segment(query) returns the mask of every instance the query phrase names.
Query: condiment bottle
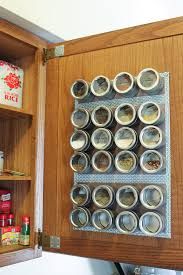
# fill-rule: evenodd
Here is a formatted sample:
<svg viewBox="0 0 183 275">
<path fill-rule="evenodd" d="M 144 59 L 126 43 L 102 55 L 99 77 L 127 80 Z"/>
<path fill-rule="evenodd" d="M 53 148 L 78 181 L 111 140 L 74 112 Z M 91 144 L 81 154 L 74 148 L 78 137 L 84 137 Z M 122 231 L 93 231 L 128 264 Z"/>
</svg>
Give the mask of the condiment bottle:
<svg viewBox="0 0 183 275">
<path fill-rule="evenodd" d="M 1 176 L 3 172 L 4 160 L 4 154 L 1 150 L 0 153 L 0 174 Z"/>
<path fill-rule="evenodd" d="M 13 226 L 14 224 L 14 215 L 12 214 L 8 214 L 7 218 L 8 220 L 8 226 Z"/>
<path fill-rule="evenodd" d="M 20 236 L 20 243 L 21 245 L 25 245 L 26 246 L 30 244 L 30 217 L 28 216 L 23 216 L 22 219 L 22 224 Z"/>
<path fill-rule="evenodd" d="M 0 214 L 0 227 L 6 227 L 8 224 L 7 215 L 5 214 Z"/>
</svg>

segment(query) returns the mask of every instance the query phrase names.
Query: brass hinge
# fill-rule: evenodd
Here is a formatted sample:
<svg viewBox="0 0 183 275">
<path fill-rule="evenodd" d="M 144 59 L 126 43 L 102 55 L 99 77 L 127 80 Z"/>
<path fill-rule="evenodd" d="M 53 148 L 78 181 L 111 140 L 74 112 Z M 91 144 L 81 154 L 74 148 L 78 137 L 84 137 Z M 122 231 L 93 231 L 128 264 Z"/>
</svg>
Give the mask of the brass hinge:
<svg viewBox="0 0 183 275">
<path fill-rule="evenodd" d="M 64 56 L 64 45 L 61 45 L 57 46 L 53 48 L 48 49 L 44 48 L 43 51 L 43 64 L 47 63 L 48 60 L 58 57 Z"/>
<path fill-rule="evenodd" d="M 37 240 L 38 248 L 41 248 L 42 246 L 42 235 L 43 235 L 41 230 L 39 228 L 38 231 L 37 237 L 38 239 Z"/>
<path fill-rule="evenodd" d="M 51 236 L 43 234 L 42 235 L 42 244 L 43 248 L 49 248 L 60 249 L 61 246 L 61 242 L 60 237 L 56 236 Z"/>
</svg>

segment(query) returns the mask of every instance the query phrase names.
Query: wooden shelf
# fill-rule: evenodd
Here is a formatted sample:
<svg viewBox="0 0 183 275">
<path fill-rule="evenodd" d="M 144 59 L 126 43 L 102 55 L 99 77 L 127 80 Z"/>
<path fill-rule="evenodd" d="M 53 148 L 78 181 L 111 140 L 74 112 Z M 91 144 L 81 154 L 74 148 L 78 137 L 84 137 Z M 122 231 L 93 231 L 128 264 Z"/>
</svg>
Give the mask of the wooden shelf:
<svg viewBox="0 0 183 275">
<path fill-rule="evenodd" d="M 23 109 L 20 109 L 13 107 L 1 104 L 0 105 L 0 117 L 5 118 L 10 118 L 25 117 L 29 117 L 31 118 L 33 116 L 32 113 L 25 112 Z"/>
<path fill-rule="evenodd" d="M 6 173 L 2 174 L 4 175 L 0 175 L 0 181 L 6 181 L 4 180 L 13 181 L 30 181 L 32 179 L 31 176 L 22 176 L 10 175 Z"/>
<path fill-rule="evenodd" d="M 0 254 L 7 253 L 20 250 L 25 249 L 31 248 L 28 246 L 17 245 L 19 244 L 16 245 L 10 245 L 4 246 L 0 246 Z"/>
</svg>

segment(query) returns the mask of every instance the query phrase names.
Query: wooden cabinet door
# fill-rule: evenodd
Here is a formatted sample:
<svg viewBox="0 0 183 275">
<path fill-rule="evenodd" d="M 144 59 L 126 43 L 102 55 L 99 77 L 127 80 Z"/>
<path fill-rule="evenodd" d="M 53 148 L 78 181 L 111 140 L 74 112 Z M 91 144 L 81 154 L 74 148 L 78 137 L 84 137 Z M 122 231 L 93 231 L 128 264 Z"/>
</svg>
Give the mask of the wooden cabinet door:
<svg viewBox="0 0 183 275">
<path fill-rule="evenodd" d="M 183 85 L 183 17 L 146 25 L 85 38 L 64 43 L 65 55 L 48 61 L 47 70 L 46 124 L 44 186 L 44 225 L 43 246 L 45 250 L 81 256 L 143 265 L 156 266 L 173 269 L 183 269 L 183 238 L 182 234 L 183 222 L 183 205 L 182 201 L 183 191 L 183 172 L 181 168 L 183 151 L 182 140 L 183 136 L 182 125 L 183 114 L 182 109 L 183 95 L 182 91 Z M 172 174 L 171 178 L 172 186 L 172 239 L 167 239 L 108 234 L 106 233 L 77 231 L 73 229 L 69 221 L 69 216 L 72 206 L 69 195 L 73 182 L 73 173 L 69 165 L 69 161 L 72 151 L 69 143 L 69 139 L 73 131 L 70 121 L 70 117 L 74 107 L 74 101 L 70 94 L 70 86 L 76 79 L 81 78 L 90 82 L 96 75 L 105 75 L 111 79 L 119 72 L 126 71 L 136 76 L 141 69 L 151 67 L 161 72 L 166 71 L 170 73 L 171 140 L 171 152 Z M 60 247 L 57 241 L 50 246 L 50 239 L 54 240 L 54 236 L 60 238 Z M 54 48 L 57 45 L 49 45 Z"/>
</svg>

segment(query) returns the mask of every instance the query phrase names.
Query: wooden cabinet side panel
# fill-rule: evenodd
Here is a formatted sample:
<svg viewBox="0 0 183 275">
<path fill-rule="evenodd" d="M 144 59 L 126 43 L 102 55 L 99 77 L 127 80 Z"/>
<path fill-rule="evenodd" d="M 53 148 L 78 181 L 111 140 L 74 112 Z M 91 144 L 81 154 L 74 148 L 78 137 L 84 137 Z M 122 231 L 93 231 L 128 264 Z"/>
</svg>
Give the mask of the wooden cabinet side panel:
<svg viewBox="0 0 183 275">
<path fill-rule="evenodd" d="M 53 74 L 53 79 L 57 80 L 53 87 L 49 85 L 48 92 L 53 94 L 59 102 L 50 99 L 47 104 L 54 104 L 54 106 L 47 106 L 46 135 L 45 177 L 51 177 L 45 181 L 46 189 L 44 215 L 46 215 L 45 226 L 50 229 L 48 234 L 61 236 L 61 249 L 56 251 L 81 256 L 98 258 L 116 261 L 171 268 L 183 269 L 182 254 L 183 240 L 182 235 L 183 221 L 182 217 L 183 209 L 182 197 L 183 193 L 182 182 L 183 176 L 183 172 L 181 168 L 183 148 L 182 141 L 182 129 L 181 125 L 183 117 L 182 109 L 183 63 L 182 48 L 183 50 L 183 35 L 142 42 L 81 54 L 65 57 L 59 59 L 59 80 L 57 71 Z M 78 78 L 82 78 L 90 82 L 97 74 L 105 75 L 112 79 L 115 75 L 121 71 L 127 71 L 136 76 L 142 68 L 151 67 L 156 69 L 161 72 L 166 71 L 170 72 L 171 131 L 171 154 L 172 170 L 172 239 L 166 239 L 118 235 L 102 233 L 74 231 L 69 222 L 69 216 L 72 206 L 69 196 L 70 189 L 73 184 L 73 174 L 69 166 L 69 160 L 72 153 L 69 143 L 69 139 L 72 133 L 73 129 L 70 122 L 70 116 L 74 107 L 74 103 L 70 95 L 70 86 L 73 81 Z M 52 75 L 54 68 L 50 65 L 49 75 Z M 59 121 L 55 126 L 55 119 Z M 50 172 L 46 171 L 47 166 Z M 53 127 L 58 127 L 57 130 Z"/>
</svg>

